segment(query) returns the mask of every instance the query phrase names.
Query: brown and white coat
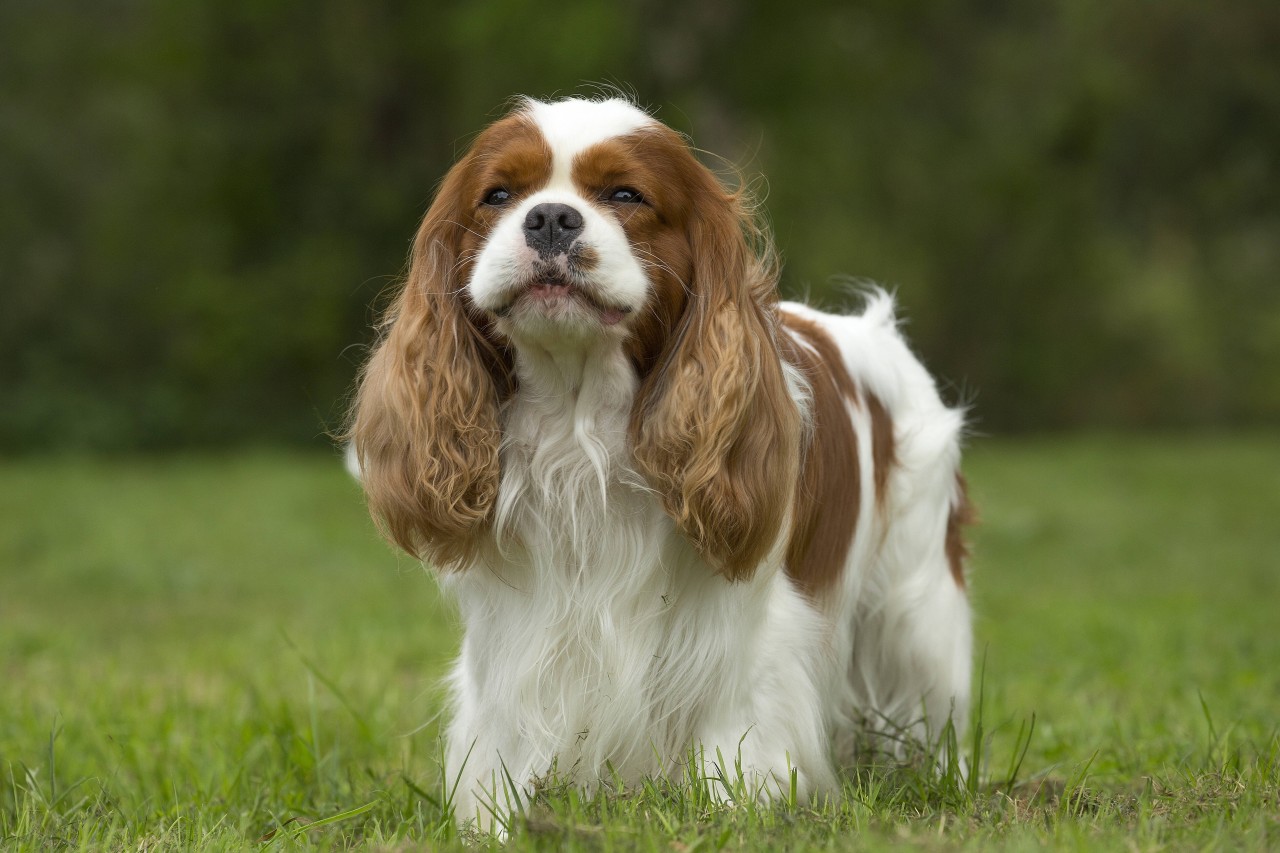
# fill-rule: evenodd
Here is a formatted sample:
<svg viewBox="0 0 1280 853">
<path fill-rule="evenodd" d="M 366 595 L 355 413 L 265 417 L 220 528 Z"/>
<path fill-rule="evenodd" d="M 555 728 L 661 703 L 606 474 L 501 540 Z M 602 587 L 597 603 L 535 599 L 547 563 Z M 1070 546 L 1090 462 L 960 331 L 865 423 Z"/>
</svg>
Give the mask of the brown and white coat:
<svg viewBox="0 0 1280 853">
<path fill-rule="evenodd" d="M 972 643 L 960 528 L 969 511 L 958 469 L 962 414 L 940 402 L 934 383 L 898 334 L 891 298 L 873 291 L 860 315 L 836 316 L 777 300 L 774 254 L 743 196 L 728 191 L 693 157 L 684 139 L 624 100 L 527 102 L 483 132 L 449 173 L 416 235 L 409 274 L 360 381 L 350 435 L 372 513 L 393 543 L 436 566 L 460 608 L 465 638 L 453 673 L 446 774 L 458 785 L 458 819 L 500 825 L 516 794 L 552 772 L 583 786 L 682 771 L 692 750 L 760 798 L 789 790 L 793 771 L 802 797 L 830 789 L 859 731 L 893 729 L 929 742 L 950 717 L 962 728 L 968 703 Z"/>
</svg>

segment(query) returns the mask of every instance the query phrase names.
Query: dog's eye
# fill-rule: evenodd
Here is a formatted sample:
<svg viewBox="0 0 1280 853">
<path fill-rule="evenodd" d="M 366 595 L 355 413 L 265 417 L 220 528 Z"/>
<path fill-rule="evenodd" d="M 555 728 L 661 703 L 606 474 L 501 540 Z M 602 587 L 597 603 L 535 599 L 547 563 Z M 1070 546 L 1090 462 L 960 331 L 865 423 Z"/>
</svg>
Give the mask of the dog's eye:
<svg viewBox="0 0 1280 853">
<path fill-rule="evenodd" d="M 503 188 L 496 188 L 489 191 L 484 199 L 483 204 L 491 206 L 500 206 L 504 205 L 511 199 L 511 195 L 509 191 Z"/>
<path fill-rule="evenodd" d="M 644 202 L 643 196 L 636 190 L 626 187 L 620 187 L 614 189 L 607 194 L 607 200 L 611 202 L 627 204 L 636 204 Z"/>
</svg>

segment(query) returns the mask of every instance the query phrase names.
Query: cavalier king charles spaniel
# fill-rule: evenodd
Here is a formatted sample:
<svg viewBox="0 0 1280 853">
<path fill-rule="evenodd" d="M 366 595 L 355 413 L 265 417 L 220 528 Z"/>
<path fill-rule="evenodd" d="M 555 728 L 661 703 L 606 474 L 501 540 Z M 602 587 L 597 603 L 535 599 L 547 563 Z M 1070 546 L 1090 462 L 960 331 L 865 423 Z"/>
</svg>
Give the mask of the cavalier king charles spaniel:
<svg viewBox="0 0 1280 853">
<path fill-rule="evenodd" d="M 694 157 L 685 139 L 625 100 L 526 101 L 482 132 L 447 176 L 416 235 L 408 274 L 360 378 L 350 429 L 352 453 L 373 517 L 392 543 L 432 565 L 460 610 L 464 636 L 452 676 L 445 767 L 459 820 L 493 828 L 546 778 L 590 789 L 666 774 L 707 784 L 720 799 L 810 796 L 838 789 L 835 772 L 867 738 L 936 744 L 949 721 L 963 729 L 969 699 L 972 639 L 961 530 L 970 513 L 958 467 L 963 413 L 946 405 L 897 329 L 891 297 L 873 291 L 860 315 L 836 316 L 776 298 L 776 257 L 743 192 L 728 190 Z"/>
</svg>

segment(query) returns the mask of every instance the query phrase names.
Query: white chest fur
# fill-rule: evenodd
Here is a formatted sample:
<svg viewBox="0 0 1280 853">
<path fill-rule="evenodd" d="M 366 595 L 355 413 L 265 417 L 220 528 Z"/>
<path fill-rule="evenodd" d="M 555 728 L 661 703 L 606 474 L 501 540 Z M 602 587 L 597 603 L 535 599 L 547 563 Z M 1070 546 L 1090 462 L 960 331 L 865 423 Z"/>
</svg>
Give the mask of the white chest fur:
<svg viewBox="0 0 1280 853">
<path fill-rule="evenodd" d="M 666 700 L 672 620 L 683 591 L 671 584 L 693 558 L 646 486 L 628 465 L 627 423 L 637 380 L 621 351 L 575 354 L 534 350 L 534 359 L 522 357 L 519 393 L 504 413 L 503 477 L 495 526 L 495 548 L 484 564 L 449 580 L 461 608 L 466 634 L 458 672 L 459 720 L 483 720 L 473 730 L 498 737 L 496 743 L 476 745 L 499 753 L 512 772 L 540 775 L 554 765 L 559 773 L 592 779 L 608 764 L 630 779 L 656 770 L 654 755 L 669 746 L 671 717 L 681 715 Z"/>
<path fill-rule="evenodd" d="M 492 552 L 483 564 L 448 577 L 445 582 L 458 601 L 466 631 L 453 680 L 456 707 L 449 734 L 448 773 L 477 780 L 478 804 L 463 795 L 462 812 L 495 796 L 501 809 L 506 775 L 524 785 L 550 771 L 588 786 L 598 779 L 636 781 L 646 775 L 677 770 L 693 744 L 707 744 L 711 762 L 718 748 L 731 757 L 754 728 L 754 740 L 784 739 L 793 748 L 813 743 L 809 765 L 825 768 L 815 671 L 797 661 L 819 658 L 817 634 L 795 627 L 813 624 L 812 612 L 777 569 L 760 571 L 751 581 L 731 584 L 705 566 L 663 512 L 656 497 L 629 466 L 627 427 L 636 381 L 631 366 L 617 348 L 571 358 L 549 351 L 529 360 L 523 348 L 519 392 L 504 414 L 503 476 Z M 754 688 L 761 678 L 774 680 L 807 711 L 785 721 L 768 719 L 781 709 L 756 707 Z M 768 762 L 782 769 L 801 757 L 779 753 Z"/>
</svg>

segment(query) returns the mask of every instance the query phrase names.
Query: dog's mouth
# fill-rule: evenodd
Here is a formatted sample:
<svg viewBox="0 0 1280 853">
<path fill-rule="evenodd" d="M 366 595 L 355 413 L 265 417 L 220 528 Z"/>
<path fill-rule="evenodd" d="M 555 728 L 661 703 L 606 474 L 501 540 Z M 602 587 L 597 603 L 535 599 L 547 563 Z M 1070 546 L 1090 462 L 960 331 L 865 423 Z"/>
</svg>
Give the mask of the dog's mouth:
<svg viewBox="0 0 1280 853">
<path fill-rule="evenodd" d="M 634 309 L 629 306 L 618 306 L 607 303 L 596 295 L 591 288 L 558 276 L 551 276 L 533 280 L 519 289 L 512 300 L 495 312 L 500 316 L 508 316 L 522 303 L 543 313 L 557 313 L 574 305 L 585 308 L 596 315 L 604 326 L 615 326 Z"/>
</svg>

